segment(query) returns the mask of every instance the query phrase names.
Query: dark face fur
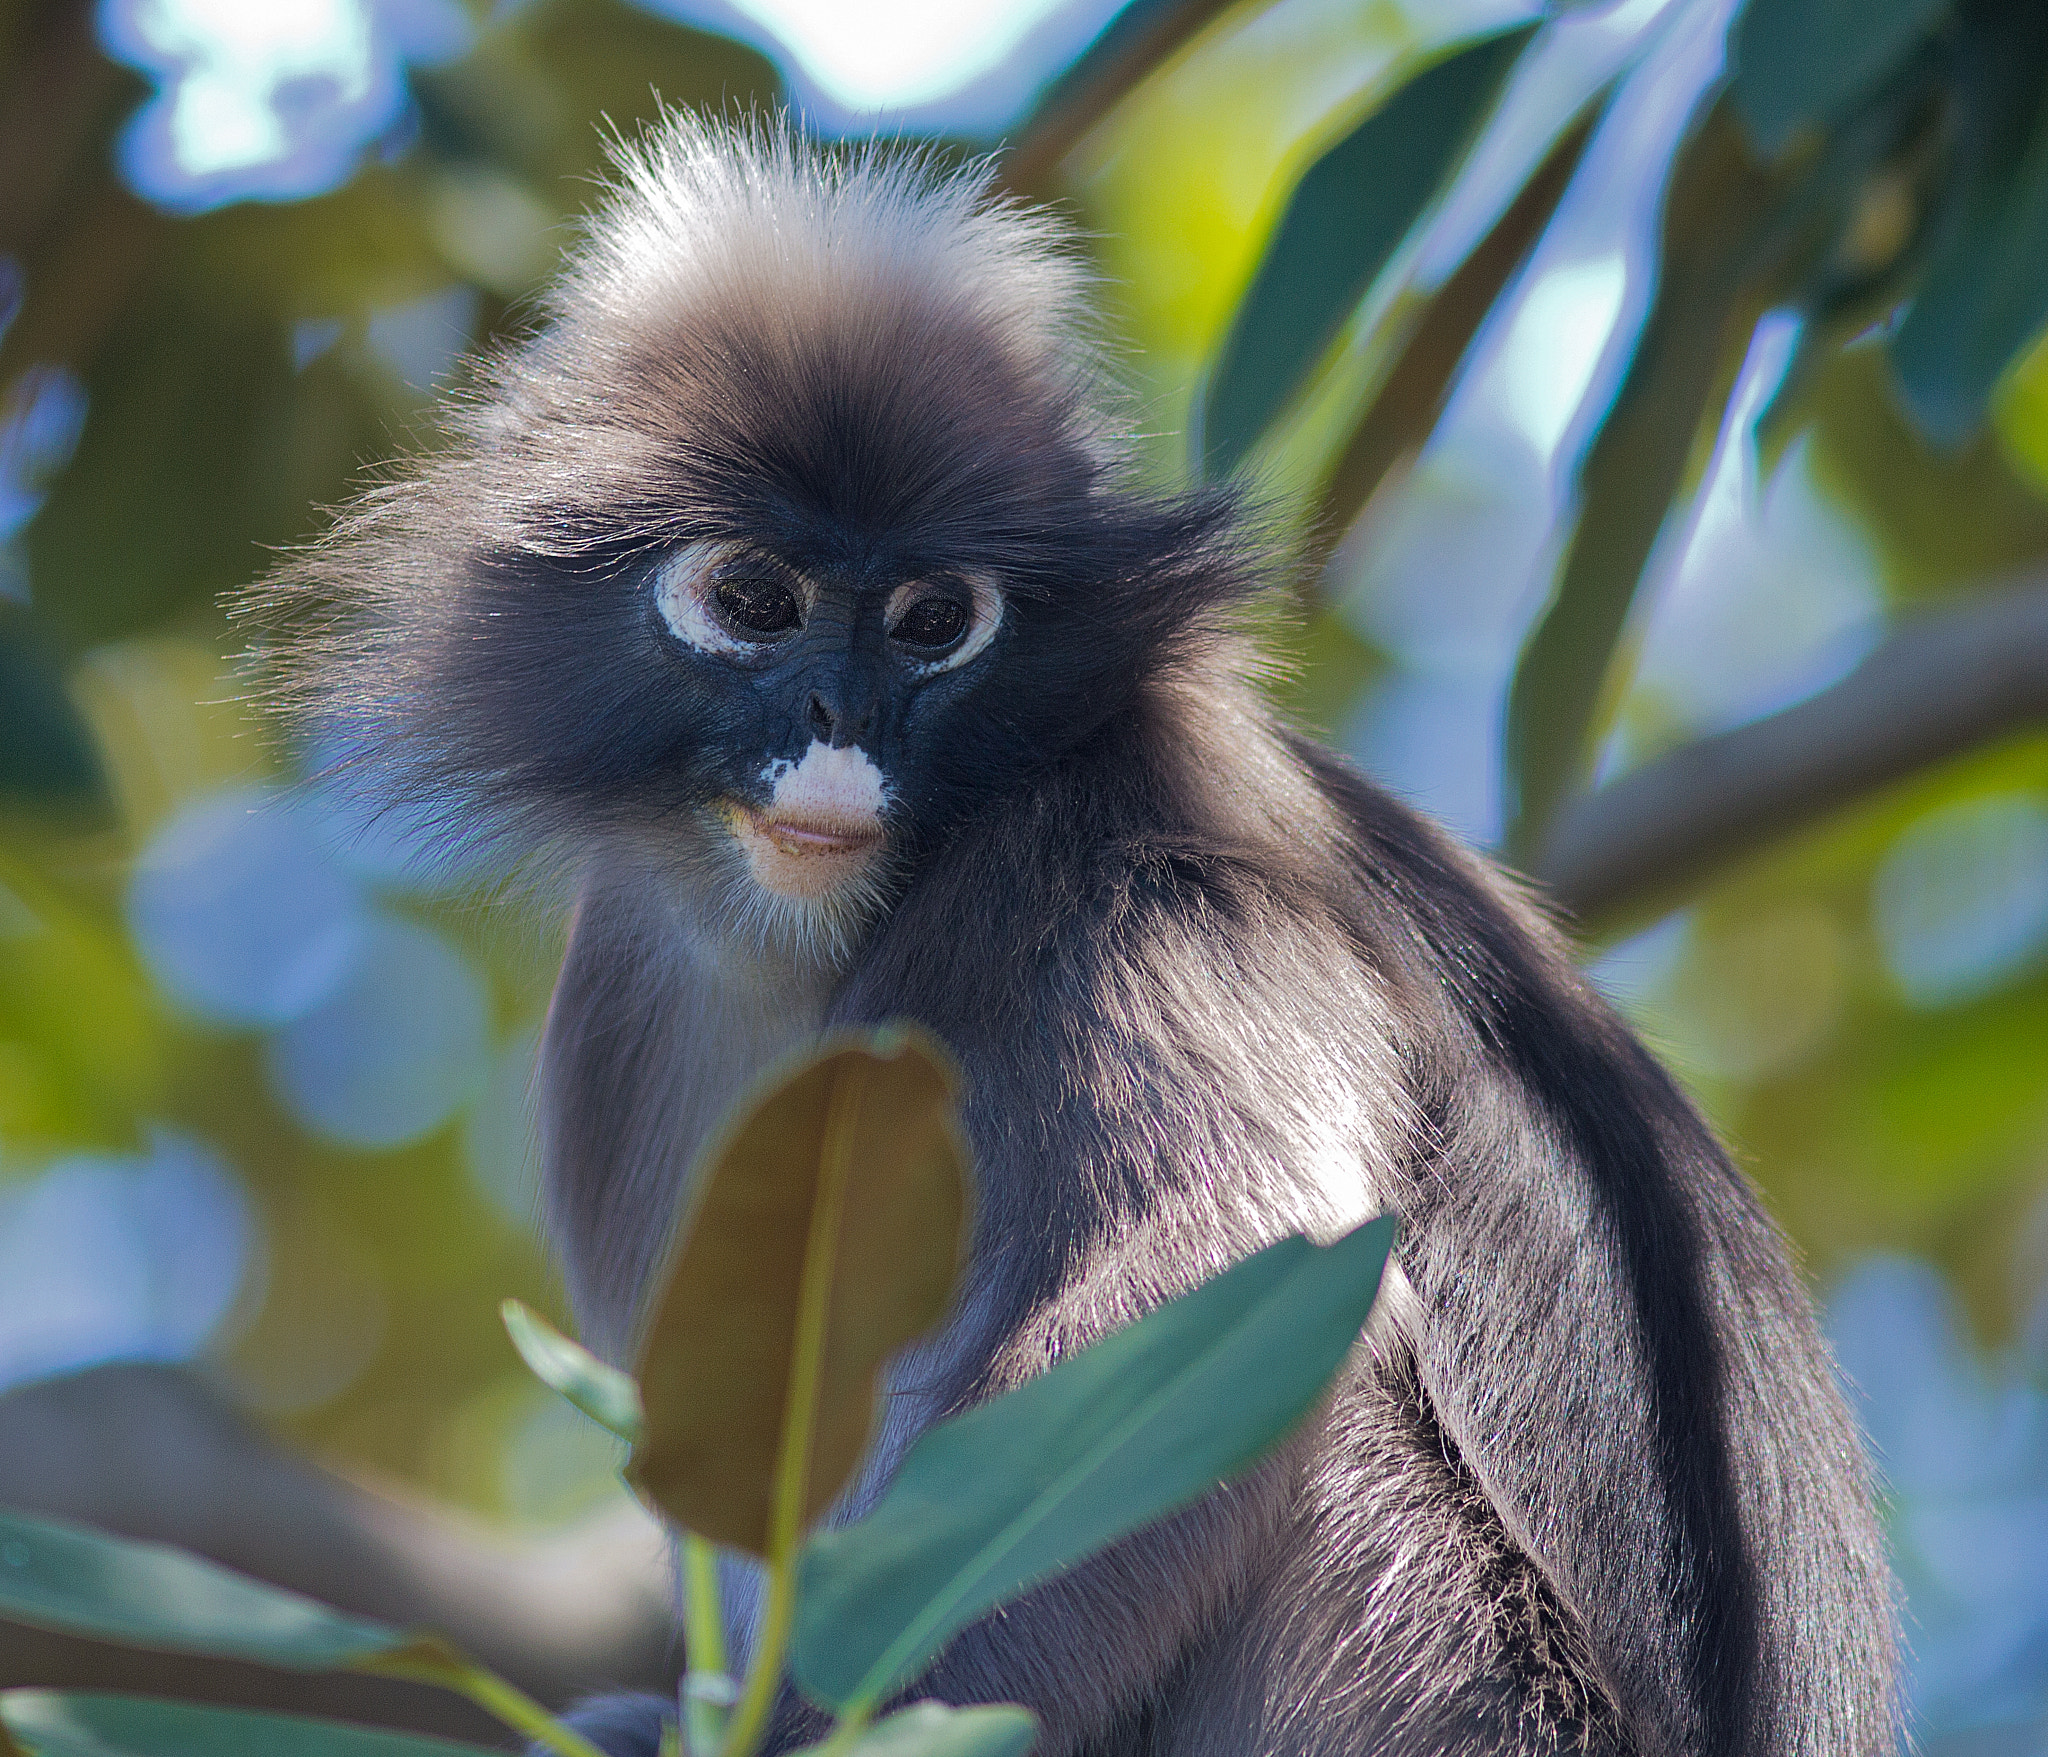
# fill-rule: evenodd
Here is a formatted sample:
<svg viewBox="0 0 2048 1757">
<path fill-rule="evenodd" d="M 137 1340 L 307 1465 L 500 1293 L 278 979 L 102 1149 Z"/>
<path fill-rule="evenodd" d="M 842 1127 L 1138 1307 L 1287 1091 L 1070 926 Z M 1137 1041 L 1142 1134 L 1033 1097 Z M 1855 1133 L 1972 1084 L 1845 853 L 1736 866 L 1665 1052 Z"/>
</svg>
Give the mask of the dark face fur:
<svg viewBox="0 0 2048 1757">
<path fill-rule="evenodd" d="M 723 877 L 733 911 L 805 935 L 866 920 L 923 852 L 981 799 L 1008 790 L 1130 704 L 1137 678 L 1170 672 L 1175 647 L 1200 642 L 1251 581 L 1219 551 L 1229 521 L 1218 503 L 1138 495 L 1091 396 L 1093 366 L 1071 332 L 1080 274 L 1012 215 L 965 259 L 974 193 L 955 184 L 964 222 L 935 237 L 921 173 L 854 162 L 827 173 L 833 224 L 791 225 L 787 175 L 747 188 L 729 152 L 692 161 L 686 134 L 677 160 L 639 163 L 558 297 L 554 323 L 491 373 L 461 443 L 355 513 L 271 593 L 310 585 L 340 606 L 327 639 L 297 642 L 292 659 L 310 710 L 348 723 L 389 786 L 570 845 L 621 833 Z"/>
</svg>

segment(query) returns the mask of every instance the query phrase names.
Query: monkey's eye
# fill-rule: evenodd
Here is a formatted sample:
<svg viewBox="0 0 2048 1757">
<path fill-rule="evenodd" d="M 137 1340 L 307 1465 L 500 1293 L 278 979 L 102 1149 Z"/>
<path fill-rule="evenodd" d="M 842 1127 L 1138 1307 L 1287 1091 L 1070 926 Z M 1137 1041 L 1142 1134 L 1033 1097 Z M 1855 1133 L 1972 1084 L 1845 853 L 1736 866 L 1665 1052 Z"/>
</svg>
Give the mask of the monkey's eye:
<svg viewBox="0 0 2048 1757">
<path fill-rule="evenodd" d="M 954 598 L 935 593 L 918 599 L 906 609 L 890 631 L 894 639 L 907 645 L 928 650 L 942 649 L 957 641 L 967 627 L 969 615 L 968 609 Z"/>
<path fill-rule="evenodd" d="M 932 677 L 965 666 L 987 647 L 1004 618 L 1004 598 L 997 581 L 985 575 L 971 574 L 935 581 L 910 579 L 891 592 L 884 611 L 885 626 L 912 678 Z"/>
<path fill-rule="evenodd" d="M 768 639 L 797 628 L 802 622 L 802 604 L 794 589 L 779 581 L 754 578 L 737 578 L 720 582 L 713 595 L 720 616 L 737 634 L 758 639 Z"/>
</svg>

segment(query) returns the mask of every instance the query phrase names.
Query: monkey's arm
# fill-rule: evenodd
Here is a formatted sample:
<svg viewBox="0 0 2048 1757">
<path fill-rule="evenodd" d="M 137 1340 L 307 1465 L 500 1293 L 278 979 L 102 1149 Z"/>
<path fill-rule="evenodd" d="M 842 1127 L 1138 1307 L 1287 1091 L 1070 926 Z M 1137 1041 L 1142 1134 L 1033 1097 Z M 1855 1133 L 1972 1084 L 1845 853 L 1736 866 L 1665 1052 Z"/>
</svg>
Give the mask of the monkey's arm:
<svg viewBox="0 0 2048 1757">
<path fill-rule="evenodd" d="M 1204 920 L 1213 902 L 1195 877 L 1132 867 L 1119 843 L 1084 823 L 1069 832 L 1030 824 L 1014 843 L 998 824 L 922 877 L 833 1009 L 848 1024 L 912 1015 L 936 1030 L 962 1060 L 971 1094 L 967 1117 L 979 1171 L 973 1295 L 964 1308 L 984 1314 L 935 1399 L 942 1407 L 975 1401 L 1018 1383 L 1302 1225 L 1329 1231 L 1364 1217 L 1370 1206 L 1358 1166 L 1357 1034 L 1346 1023 L 1362 984 L 1317 982 L 1328 952 L 1277 915 L 1244 935 L 1223 935 Z M 963 1632 L 914 1689 L 949 1701 L 1023 1701 L 1045 1721 L 1040 1757 L 1091 1748 L 1162 1693 L 1268 1567 L 1294 1512 L 1301 1451 L 1293 1447 L 1244 1480 L 1072 1570 Z M 1106 800 L 1106 788 L 1076 788 L 1084 811 Z M 1336 1124 L 1321 1113 L 1325 1098 L 1346 1116 Z"/>
<path fill-rule="evenodd" d="M 1174 1672 L 1194 1658 L 1205 1635 L 1221 1625 L 1280 1539 L 1293 1502 L 1300 1448 L 1294 1445 L 1240 1481 L 1113 1546 L 968 1627 L 901 1696 L 902 1702 L 931 1698 L 955 1704 L 1016 1701 L 1032 1708 L 1042 1722 L 1034 1757 L 1098 1751 L 1107 1731 L 1140 1711 Z M 1048 1356 L 1083 1346 L 1138 1315 L 1124 1290 L 1097 1287 L 1102 1301 L 1075 1286 L 1069 1296 L 1041 1307 L 984 1372 L 982 1389 L 992 1394 L 1049 1365 Z M 773 1750 L 823 1739 L 826 1727 L 816 1715 L 797 1716 L 785 1701 Z M 1139 1230 L 1119 1242 L 1119 1260 L 1160 1261 L 1171 1249 Z M 1093 1280 L 1116 1272 L 1104 1261 Z"/>
</svg>

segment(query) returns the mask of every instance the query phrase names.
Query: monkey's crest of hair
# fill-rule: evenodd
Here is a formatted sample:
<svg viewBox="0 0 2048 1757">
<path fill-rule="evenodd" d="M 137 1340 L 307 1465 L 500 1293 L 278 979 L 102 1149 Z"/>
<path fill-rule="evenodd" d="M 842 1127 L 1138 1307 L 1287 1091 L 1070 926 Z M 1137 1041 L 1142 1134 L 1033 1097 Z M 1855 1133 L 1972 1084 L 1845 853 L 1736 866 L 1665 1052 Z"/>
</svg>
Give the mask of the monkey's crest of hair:
<svg viewBox="0 0 2048 1757">
<path fill-rule="evenodd" d="M 1077 737 L 1134 678 L 1208 641 L 1266 581 L 1230 495 L 1153 496 L 1135 486 L 1131 441 L 1114 419 L 1090 304 L 1092 274 L 1063 224 L 994 193 L 986 165 L 954 171 L 913 150 L 816 148 L 776 121 L 726 127 L 675 114 L 636 141 L 616 144 L 617 176 L 545 298 L 536 332 L 477 364 L 472 389 L 446 406 L 444 446 L 398 466 L 239 608 L 274 639 L 260 664 L 267 695 L 302 734 L 348 751 L 371 797 L 433 804 L 472 835 L 485 824 L 531 846 L 574 826 L 565 802 L 595 774 L 621 773 L 621 738 L 662 711 L 650 681 L 633 690 L 623 585 L 690 542 L 809 545 L 828 568 L 869 542 L 893 543 L 907 564 L 999 578 L 1013 599 L 1064 605 L 1059 655 L 1006 654 L 1002 721 L 1013 739 Z"/>
<path fill-rule="evenodd" d="M 785 127 L 758 122 L 730 132 L 677 113 L 663 127 L 614 148 L 617 178 L 547 302 L 568 361 L 607 328 L 640 333 L 732 303 L 757 303 L 793 329 L 828 320 L 837 309 L 883 306 L 906 290 L 943 299 L 1002 339 L 1018 364 L 1070 392 L 1078 418 L 1088 415 L 1099 371 L 1089 273 L 1065 229 L 1050 216 L 993 196 L 986 164 L 949 173 L 927 152 L 887 153 L 874 141 L 831 153 L 802 142 Z"/>
</svg>

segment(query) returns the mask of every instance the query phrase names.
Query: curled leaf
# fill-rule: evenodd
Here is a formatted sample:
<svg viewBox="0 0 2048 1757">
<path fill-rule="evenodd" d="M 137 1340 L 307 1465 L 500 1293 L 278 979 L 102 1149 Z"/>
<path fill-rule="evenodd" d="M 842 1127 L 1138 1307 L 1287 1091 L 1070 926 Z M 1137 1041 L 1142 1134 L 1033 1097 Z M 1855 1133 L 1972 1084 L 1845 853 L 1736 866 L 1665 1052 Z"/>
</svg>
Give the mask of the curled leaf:
<svg viewBox="0 0 2048 1757">
<path fill-rule="evenodd" d="M 639 1438 L 643 1421 L 639 1388 L 630 1376 L 611 1367 L 548 1323 L 517 1299 L 504 1300 L 500 1315 L 509 1336 L 525 1364 L 545 1384 L 602 1427 L 631 1444 Z"/>
</svg>

